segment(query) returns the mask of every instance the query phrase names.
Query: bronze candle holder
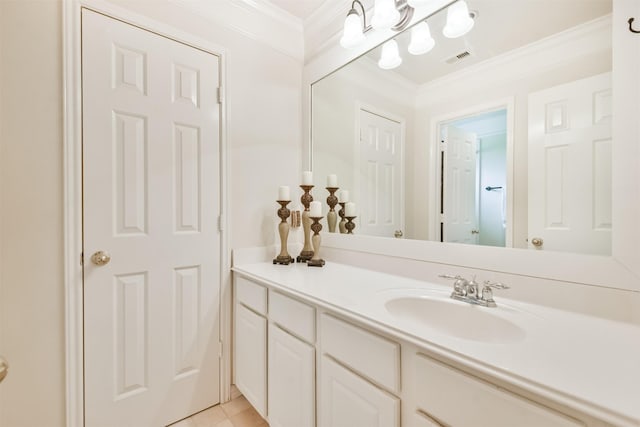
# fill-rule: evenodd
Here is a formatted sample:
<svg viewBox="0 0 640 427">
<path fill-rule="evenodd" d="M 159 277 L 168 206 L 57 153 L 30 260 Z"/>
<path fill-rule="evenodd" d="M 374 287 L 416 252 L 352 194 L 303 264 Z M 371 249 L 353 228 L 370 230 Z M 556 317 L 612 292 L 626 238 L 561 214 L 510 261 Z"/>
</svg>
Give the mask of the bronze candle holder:
<svg viewBox="0 0 640 427">
<path fill-rule="evenodd" d="M 330 194 L 327 198 L 327 204 L 329 205 L 330 209 L 327 215 L 328 231 L 331 233 L 335 233 L 336 229 L 337 218 L 337 214 L 334 209 L 338 202 L 338 197 L 333 194 L 340 188 L 338 187 L 326 187 Z"/>
<path fill-rule="evenodd" d="M 314 233 L 312 238 L 313 246 L 313 257 L 307 262 L 307 266 L 312 267 L 321 267 L 325 265 L 325 261 L 319 257 L 321 238 L 319 234 L 322 228 L 320 221 L 323 217 L 309 217 L 313 222 L 310 227 Z"/>
<path fill-rule="evenodd" d="M 280 254 L 273 260 L 273 264 L 287 265 L 295 261 L 289 254 L 287 247 L 287 241 L 290 228 L 289 224 L 287 223 L 287 219 L 290 215 L 290 210 L 286 207 L 291 201 L 283 201 L 279 200 L 276 202 L 282 206 L 277 212 L 281 220 L 278 229 L 280 238 L 281 246 Z"/>
<path fill-rule="evenodd" d="M 346 225 L 345 214 L 345 206 L 346 202 L 338 202 L 341 207 L 341 208 L 338 213 L 341 219 L 339 223 L 339 230 L 341 234 L 345 234 L 347 231 L 345 225 Z"/>
<path fill-rule="evenodd" d="M 300 185 L 304 193 L 301 197 L 301 202 L 305 208 L 302 214 L 302 222 L 304 238 L 304 244 L 302 250 L 297 258 L 297 262 L 307 262 L 312 258 L 314 253 L 311 243 L 310 229 L 311 223 L 309 209 L 310 203 L 314 200 L 310 192 L 314 185 Z"/>
<path fill-rule="evenodd" d="M 346 231 L 347 229 L 347 234 L 353 234 L 353 230 L 354 230 L 356 226 L 354 222 L 352 221 L 357 217 L 355 216 L 348 216 L 350 217 L 345 217 L 347 221 L 347 222 L 345 225 Z"/>
</svg>

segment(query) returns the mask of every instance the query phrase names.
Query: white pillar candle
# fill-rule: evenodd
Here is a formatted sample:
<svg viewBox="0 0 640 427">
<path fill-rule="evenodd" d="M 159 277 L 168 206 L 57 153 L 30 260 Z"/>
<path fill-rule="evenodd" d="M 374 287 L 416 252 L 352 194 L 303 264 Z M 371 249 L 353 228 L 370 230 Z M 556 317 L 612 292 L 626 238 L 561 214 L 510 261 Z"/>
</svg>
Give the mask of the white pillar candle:
<svg viewBox="0 0 640 427">
<path fill-rule="evenodd" d="M 321 208 L 322 206 L 320 201 L 312 201 L 310 204 L 310 209 L 309 216 L 312 217 L 321 217 L 322 213 Z"/>
<path fill-rule="evenodd" d="M 290 188 L 287 186 L 281 186 L 279 187 L 278 196 L 278 200 L 281 201 L 287 201 L 291 200 L 290 195 Z"/>
<path fill-rule="evenodd" d="M 312 171 L 303 171 L 302 178 L 302 185 L 313 185 L 313 178 Z"/>
<path fill-rule="evenodd" d="M 356 204 L 353 202 L 349 202 L 345 204 L 345 216 L 348 217 L 352 217 L 356 216 Z"/>
<path fill-rule="evenodd" d="M 344 203 L 349 202 L 349 191 L 347 190 L 342 190 L 340 191 L 339 202 Z"/>
<path fill-rule="evenodd" d="M 335 174 L 331 174 L 327 176 L 327 187 L 332 188 L 338 187 L 338 182 L 337 175 Z"/>
</svg>

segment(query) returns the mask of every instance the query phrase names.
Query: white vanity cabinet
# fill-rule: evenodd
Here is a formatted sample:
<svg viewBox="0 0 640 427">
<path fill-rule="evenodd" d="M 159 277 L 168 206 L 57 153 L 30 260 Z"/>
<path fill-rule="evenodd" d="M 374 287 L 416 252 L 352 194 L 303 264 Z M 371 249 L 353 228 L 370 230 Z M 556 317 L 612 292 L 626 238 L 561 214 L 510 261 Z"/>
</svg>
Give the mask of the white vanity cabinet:
<svg viewBox="0 0 640 427">
<path fill-rule="evenodd" d="M 320 368 L 320 393 L 318 405 L 318 426 L 323 427 L 348 427 L 353 426 L 400 427 L 400 400 L 397 396 L 400 390 L 400 345 L 326 313 L 320 316 L 320 346 L 322 353 Z"/>
<path fill-rule="evenodd" d="M 572 427 L 585 426 L 584 423 L 505 390 L 495 385 L 456 369 L 418 352 L 412 352 L 407 358 L 407 379 L 411 404 L 405 409 L 415 412 L 408 417 L 414 427 L 453 426 L 496 427 Z"/>
<path fill-rule="evenodd" d="M 271 290 L 269 296 L 268 365 L 268 419 L 271 427 L 315 427 L 315 361 L 315 308 Z"/>
<path fill-rule="evenodd" d="M 235 276 L 235 308 L 234 337 L 235 383 L 238 388 L 261 415 L 268 420 L 271 427 L 315 427 L 316 390 L 315 375 L 315 311 L 313 307 L 286 296 L 239 276 Z"/>
<path fill-rule="evenodd" d="M 266 317 L 267 309 L 267 289 L 241 277 L 236 277 L 235 285 L 234 334 L 235 349 L 234 353 L 235 373 L 235 383 L 238 388 L 253 406 L 265 418 L 267 414 L 267 321 Z"/>
</svg>

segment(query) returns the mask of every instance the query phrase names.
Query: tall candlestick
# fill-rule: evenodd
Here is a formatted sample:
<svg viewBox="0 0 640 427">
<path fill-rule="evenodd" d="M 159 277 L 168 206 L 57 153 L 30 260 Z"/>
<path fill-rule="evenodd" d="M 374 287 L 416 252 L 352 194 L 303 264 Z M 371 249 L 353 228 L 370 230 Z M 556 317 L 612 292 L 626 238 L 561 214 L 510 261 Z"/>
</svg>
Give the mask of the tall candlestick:
<svg viewBox="0 0 640 427">
<path fill-rule="evenodd" d="M 281 221 L 278 227 L 279 234 L 281 243 L 281 250 L 278 256 L 273 260 L 273 264 L 280 264 L 287 265 L 293 262 L 293 258 L 289 255 L 287 247 L 287 241 L 290 228 L 288 222 L 287 224 L 287 219 L 290 215 L 290 210 L 285 206 L 291 201 L 285 200 L 280 200 L 276 202 L 282 206 L 278 211 L 278 216 L 280 217 Z"/>
<path fill-rule="evenodd" d="M 343 234 L 347 233 L 346 227 L 345 210 L 345 202 L 338 202 L 341 207 L 341 208 L 338 213 L 341 219 L 339 223 L 339 230 L 341 234 Z"/>
<path fill-rule="evenodd" d="M 319 217 L 311 216 L 310 218 L 313 222 L 311 229 L 313 230 L 314 234 L 312 238 L 313 243 L 314 253 L 313 257 L 307 262 L 307 266 L 312 267 L 321 267 L 325 265 L 325 261 L 319 257 L 320 250 L 321 238 L 319 233 L 322 228 L 322 226 L 319 221 L 323 218 L 321 216 Z"/>
<path fill-rule="evenodd" d="M 327 214 L 327 218 L 328 230 L 331 234 L 336 232 L 337 214 L 334 208 L 338 203 L 338 198 L 334 193 L 339 189 L 336 187 L 326 187 L 330 194 L 326 200 L 328 205 L 330 209 Z"/>
<path fill-rule="evenodd" d="M 302 214 L 302 220 L 304 239 L 304 244 L 302 250 L 297 258 L 297 262 L 306 262 L 312 258 L 313 254 L 313 248 L 311 244 L 310 228 L 311 222 L 309 211 L 310 203 L 314 200 L 310 192 L 314 185 L 304 185 L 304 184 L 299 186 L 305 191 L 300 200 L 305 209 Z"/>
<path fill-rule="evenodd" d="M 302 185 L 313 185 L 313 176 L 312 171 L 304 171 L 302 175 Z"/>
</svg>

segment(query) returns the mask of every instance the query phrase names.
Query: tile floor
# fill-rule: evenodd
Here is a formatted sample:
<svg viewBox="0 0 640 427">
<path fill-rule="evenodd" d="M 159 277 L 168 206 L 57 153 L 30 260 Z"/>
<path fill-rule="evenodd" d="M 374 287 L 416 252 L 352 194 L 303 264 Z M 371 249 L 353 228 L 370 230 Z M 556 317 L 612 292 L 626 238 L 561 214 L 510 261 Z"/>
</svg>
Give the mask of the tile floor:
<svg viewBox="0 0 640 427">
<path fill-rule="evenodd" d="M 233 385 L 231 393 L 232 400 L 226 403 L 220 404 L 205 410 L 169 426 L 170 427 L 269 427 L 267 423 L 255 410 L 249 403 Z"/>
</svg>

